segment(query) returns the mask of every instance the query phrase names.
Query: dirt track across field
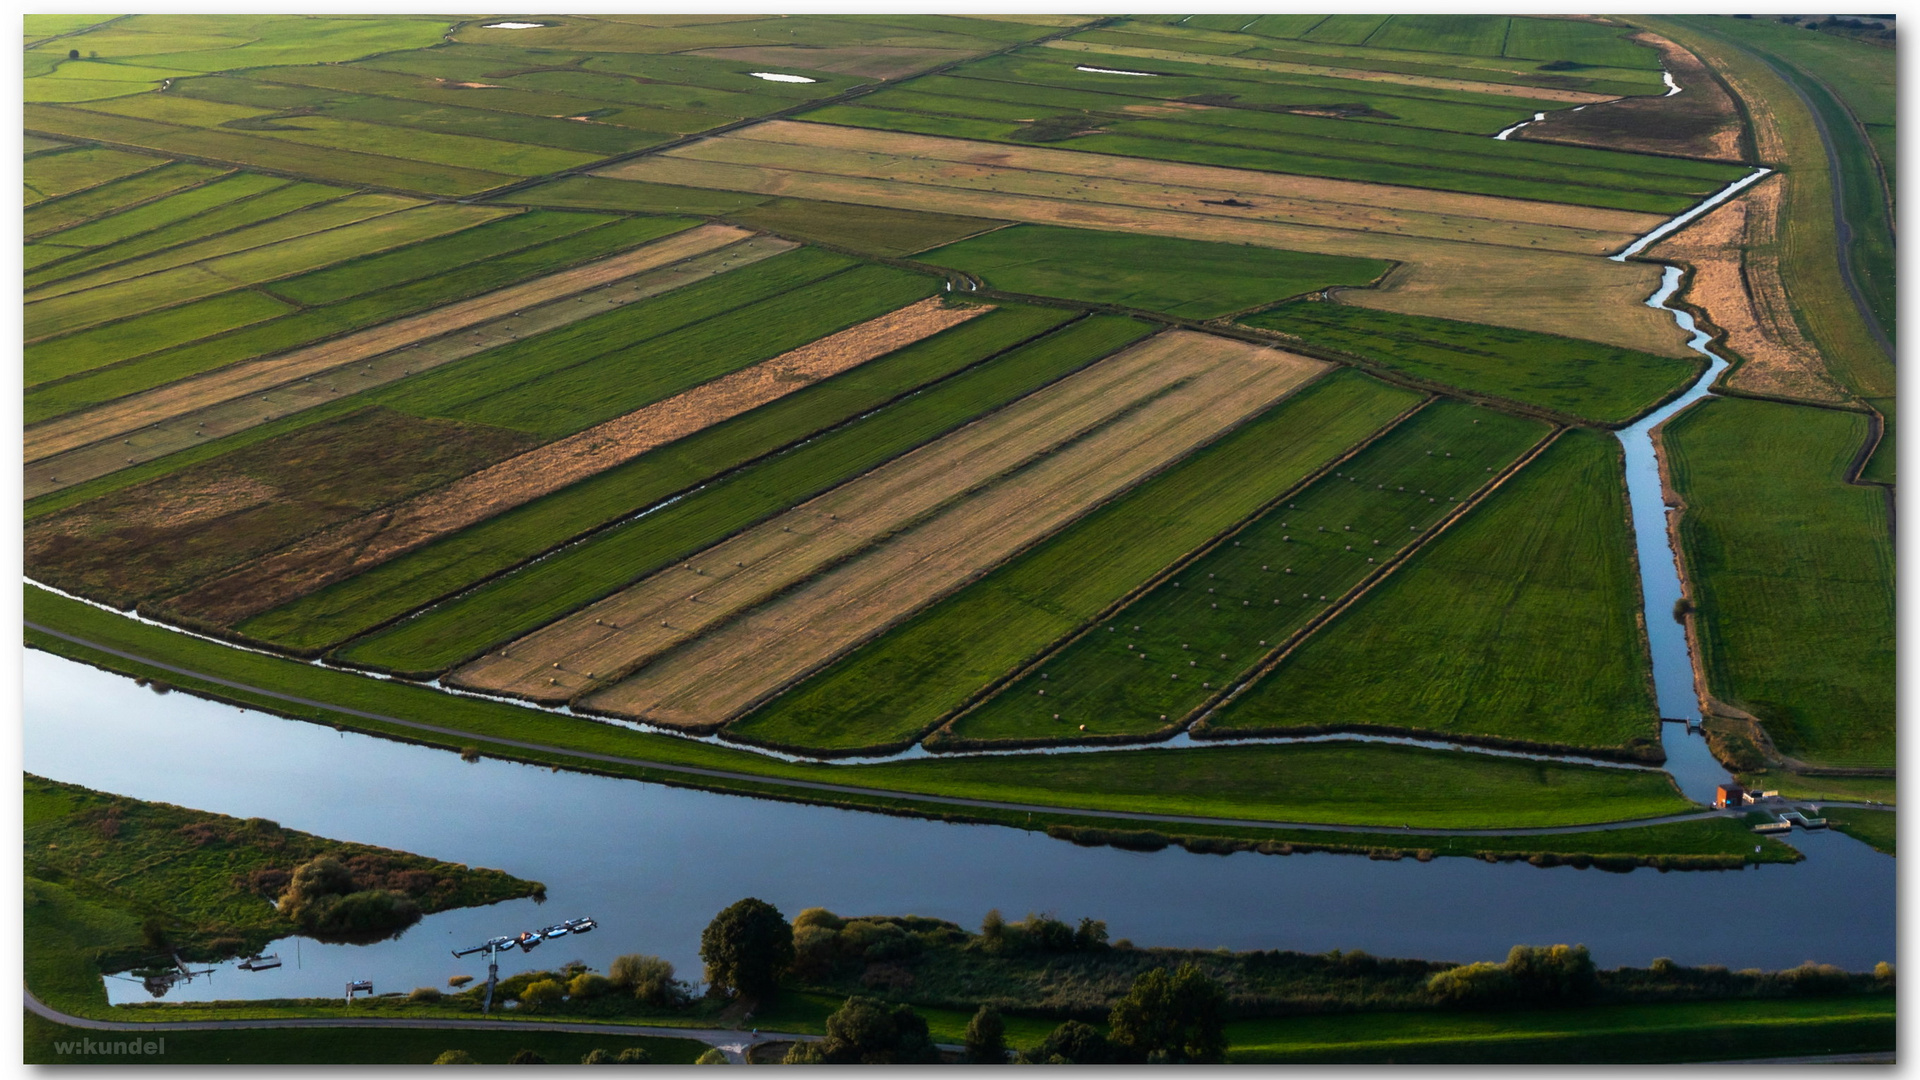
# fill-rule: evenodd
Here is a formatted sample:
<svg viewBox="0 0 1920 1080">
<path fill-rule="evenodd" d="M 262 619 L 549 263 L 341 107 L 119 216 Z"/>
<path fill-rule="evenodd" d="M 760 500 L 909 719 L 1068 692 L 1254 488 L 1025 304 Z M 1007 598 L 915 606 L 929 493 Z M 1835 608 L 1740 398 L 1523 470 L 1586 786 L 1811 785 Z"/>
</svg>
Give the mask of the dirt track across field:
<svg viewBox="0 0 1920 1080">
<path fill-rule="evenodd" d="M 167 604 L 169 610 L 206 622 L 229 625 L 384 562 L 447 535 L 612 468 L 653 450 L 992 310 L 986 306 L 949 307 L 935 297 L 899 309 L 509 459 L 406 502 L 323 531 L 287 549 L 203 585 Z"/>
<path fill-rule="evenodd" d="M 612 177 L 928 211 L 950 211 L 958 205 L 985 217 L 1400 261 L 1377 290 L 1348 290 L 1347 302 L 1413 314 L 1456 318 L 1589 339 L 1669 356 L 1691 356 L 1674 322 L 1641 302 L 1658 286 L 1659 268 L 1649 263 L 1617 263 L 1601 258 L 1663 220 L 1650 215 L 1038 148 L 781 121 L 759 125 L 605 171 Z M 1209 205 L 1230 197 L 1253 207 Z"/>
<path fill-rule="evenodd" d="M 302 379 L 576 293 L 746 239 L 751 233 L 729 226 L 709 225 L 681 232 L 600 261 L 411 316 L 288 353 L 233 365 L 38 425 L 26 432 L 25 459 L 30 462 L 170 419 L 217 402 L 270 390 L 289 381 Z"/>
<path fill-rule="evenodd" d="M 331 401 L 474 355 L 518 339 L 562 327 L 619 306 L 655 296 L 796 248 L 798 244 L 770 236 L 755 237 L 557 299 L 408 347 L 278 385 L 260 393 L 224 400 L 151 425 L 34 462 L 25 469 L 27 498 L 55 491 Z"/>
<path fill-rule="evenodd" d="M 1178 331 L 1131 350 L 1157 360 L 1147 371 L 1157 392 L 1051 453 L 1028 459 L 996 480 L 904 527 L 870 548 L 638 670 L 626 680 L 579 700 L 587 708 L 679 727 L 713 728 L 984 573 L 1320 375 L 1328 365 L 1291 354 Z"/>
<path fill-rule="evenodd" d="M 1578 105 L 1616 100 L 1614 96 L 1583 91 L 1379 71 L 1337 66 L 1266 60 L 1062 39 L 1044 42 L 1047 48 L 1139 58 L 1356 80 L 1556 102 Z"/>
</svg>

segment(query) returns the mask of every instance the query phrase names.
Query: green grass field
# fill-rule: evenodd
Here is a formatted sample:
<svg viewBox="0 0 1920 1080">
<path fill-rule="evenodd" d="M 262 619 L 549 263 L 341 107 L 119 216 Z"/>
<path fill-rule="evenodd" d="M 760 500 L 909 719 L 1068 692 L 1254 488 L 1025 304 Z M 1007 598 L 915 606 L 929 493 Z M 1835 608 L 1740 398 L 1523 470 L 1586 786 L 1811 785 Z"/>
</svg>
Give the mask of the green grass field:
<svg viewBox="0 0 1920 1080">
<path fill-rule="evenodd" d="M 704 545 L 765 514 L 859 471 L 940 428 L 1009 399 L 1053 375 L 1047 353 L 1072 366 L 1090 359 L 1075 342 L 1102 349 L 1110 327 L 1076 328 L 883 409 L 889 402 L 1063 322 L 1067 313 L 1012 309 L 988 315 L 673 444 L 602 475 L 241 624 L 241 632 L 287 647 L 305 650 L 330 646 L 516 565 L 596 527 L 615 522 L 703 482 L 705 488 L 383 632 L 341 651 L 342 660 L 407 672 L 440 671 L 500 640 L 522 633 L 622 584 L 667 553 Z M 808 444 L 763 461 L 755 460 L 810 435 Z M 1135 323 L 1121 340 L 1146 332 Z"/>
<path fill-rule="evenodd" d="M 233 202 L 285 186 L 288 182 L 277 178 L 243 174 L 236 174 L 50 234 L 44 243 L 65 248 L 96 249 L 110 246 L 130 238 L 198 215 Z M 35 282 L 55 280 L 62 275 L 57 270 L 36 271 Z"/>
<path fill-rule="evenodd" d="M 1436 525 L 1548 432 L 1546 425 L 1441 399 L 1259 518 L 1004 686 L 997 694 L 954 720 L 947 730 L 957 741 L 1064 740 L 1117 735 L 1145 736 L 1174 727 L 1244 678 L 1287 640 Z"/>
<path fill-rule="evenodd" d="M 101 369 L 29 389 L 24 404 L 29 424 L 238 361 L 293 348 L 607 256 L 692 225 L 690 218 L 616 218 L 568 214 L 549 219 L 542 214 L 518 215 L 426 242 L 273 282 L 272 293 L 315 305 L 245 327 L 205 307 L 240 303 L 238 296 L 260 294 L 234 293 L 60 337 L 27 348 L 28 365 L 89 362 Z M 143 353 L 121 362 L 104 361 L 160 337 L 188 334 L 198 327 L 200 336 L 176 346 Z M 511 251 L 495 246 L 547 235 L 553 227 L 580 226 L 579 230 Z"/>
<path fill-rule="evenodd" d="M 729 735 L 751 741 L 842 751 L 871 746 L 898 746 L 921 733 L 1014 667 L 1091 619 L 1175 561 L 1268 502 L 1420 401 L 1413 393 L 1346 370 L 1328 375 L 1244 426 L 851 654 L 730 727 Z"/>
<path fill-rule="evenodd" d="M 1360 727 L 1485 736 L 1527 742 L 1598 748 L 1658 745 L 1658 719 L 1647 674 L 1649 661 L 1639 619 L 1639 589 L 1625 507 L 1621 452 L 1613 437 L 1576 429 L 1566 434 L 1492 496 L 1486 505 L 1423 549 L 1353 608 L 1314 634 L 1272 672 L 1204 723 L 1209 733 L 1289 732 Z"/>
<path fill-rule="evenodd" d="M 31 206 L 44 200 L 90 189 L 135 174 L 157 169 L 169 163 L 151 157 L 100 147 L 80 147 L 52 153 L 39 154 L 24 163 L 25 203 Z"/>
<path fill-rule="evenodd" d="M 1838 809 L 1824 812 L 1831 827 L 1857 839 L 1888 855 L 1896 854 L 1897 820 L 1895 812 L 1874 810 Z"/>
<path fill-rule="evenodd" d="M 1592 1006 L 1585 1008 L 1482 1013 L 1440 1011 L 1411 1013 L 1359 1013 L 1236 1021 L 1228 1025 L 1229 1062 L 1240 1064 L 1542 1065 L 1663 1064 L 1894 1050 L 1896 1002 L 1889 996 L 1829 999 L 1759 999 Z"/>
<path fill-rule="evenodd" d="M 1548 409 L 1577 418 L 1612 425 L 1623 424 L 1684 387 L 1701 373 L 1701 364 L 1571 338 L 1437 318 L 1420 317 L 1342 304 L 1300 301 L 1241 319 L 1248 325 L 1277 331 L 1436 383 Z"/>
<path fill-rule="evenodd" d="M 1858 766 L 1894 765 L 1894 561 L 1886 499 L 1881 488 L 1846 486 L 1841 477 L 1865 434 L 1867 420 L 1860 414 L 1741 399 L 1712 399 L 1666 425 L 1664 441 L 1674 486 L 1687 506 L 1680 525 L 1687 574 L 1695 602 L 1708 684 L 1718 698 L 1758 716 L 1780 751 L 1816 764 Z"/>
<path fill-rule="evenodd" d="M 1154 236 L 1122 234 L 1053 226 L 1018 225 L 924 253 L 920 261 L 961 269 L 983 280 L 988 288 L 1090 302 L 1115 304 L 1194 319 L 1209 319 L 1331 286 L 1367 286 L 1391 267 L 1383 260 L 1312 254 Z"/>
</svg>

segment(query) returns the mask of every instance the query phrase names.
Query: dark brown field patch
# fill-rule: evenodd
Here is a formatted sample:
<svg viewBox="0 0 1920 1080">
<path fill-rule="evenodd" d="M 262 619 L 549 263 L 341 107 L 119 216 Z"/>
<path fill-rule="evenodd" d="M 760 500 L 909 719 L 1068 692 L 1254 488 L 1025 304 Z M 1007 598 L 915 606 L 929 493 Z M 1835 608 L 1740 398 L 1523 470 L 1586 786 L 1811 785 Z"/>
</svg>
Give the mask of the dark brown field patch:
<svg viewBox="0 0 1920 1080">
<path fill-rule="evenodd" d="M 27 524 L 23 557 L 28 575 L 54 587 L 123 606 L 175 594 L 208 577 L 283 546 L 312 531 L 435 487 L 528 448 L 538 439 L 512 430 L 449 420 L 425 419 L 377 407 L 289 433 L 71 507 Z"/>
<path fill-rule="evenodd" d="M 1683 92 L 1670 96 L 1635 96 L 1547 114 L 1547 119 L 1529 125 L 1514 136 L 1518 139 L 1574 144 L 1609 149 L 1731 161 L 1741 161 L 1740 123 L 1734 102 L 1696 56 L 1673 42 L 1646 32 L 1632 38 L 1661 49 L 1664 64 Z"/>
</svg>

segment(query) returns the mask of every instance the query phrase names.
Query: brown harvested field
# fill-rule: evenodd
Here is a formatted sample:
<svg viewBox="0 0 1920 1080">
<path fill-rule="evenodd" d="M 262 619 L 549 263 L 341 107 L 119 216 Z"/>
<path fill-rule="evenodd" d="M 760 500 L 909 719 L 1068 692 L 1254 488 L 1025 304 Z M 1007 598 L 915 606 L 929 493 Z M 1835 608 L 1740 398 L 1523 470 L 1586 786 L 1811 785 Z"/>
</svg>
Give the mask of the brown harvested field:
<svg viewBox="0 0 1920 1080">
<path fill-rule="evenodd" d="M 764 143 L 794 148 L 770 157 L 717 158 L 786 167 L 804 167 L 826 149 L 880 155 L 885 171 L 855 173 L 911 182 L 952 182 L 977 174 L 979 166 L 1003 178 L 1012 173 L 1055 174 L 1089 180 L 1112 178 L 1168 189 L 1186 188 L 1364 208 L 1377 207 L 1495 222 L 1510 222 L 1553 226 L 1585 233 L 1637 236 L 1665 219 L 1659 215 L 1336 179 L 1212 166 L 787 120 L 773 120 L 675 150 L 675 156 L 699 158 L 698 148 L 735 143 Z M 1327 224 L 1343 225 L 1336 208 Z M 1166 206 L 1165 198 L 1139 205 Z M 1602 240 L 1601 250 L 1613 250 Z"/>
<path fill-rule="evenodd" d="M 508 342 L 559 328 L 619 305 L 640 301 L 792 249 L 798 245 L 775 237 L 755 236 L 745 241 L 542 304 L 471 328 L 273 387 L 261 394 L 234 398 L 177 415 L 163 422 L 126 433 L 122 442 L 111 438 L 36 461 L 26 468 L 26 496 L 30 498 L 64 488 L 325 403 L 483 352 Z"/>
<path fill-rule="evenodd" d="M 26 572 L 48 584 L 122 606 L 170 594 L 293 541 L 310 531 L 410 496 L 527 449 L 536 440 L 520 432 L 448 420 L 419 418 L 382 408 L 372 408 L 263 442 L 28 522 L 24 535 Z"/>
<path fill-rule="evenodd" d="M 1369 81 L 1418 87 L 1478 93 L 1578 105 L 1616 100 L 1613 96 L 1582 91 L 1448 78 L 1324 65 L 1254 59 L 1181 51 L 1068 40 L 1056 40 L 1043 43 L 1049 48 L 1127 57 L 1260 70 L 1282 73 Z"/>
<path fill-rule="evenodd" d="M 1648 257 L 1686 265 L 1693 271 L 1685 293 L 1686 301 L 1704 310 L 1712 324 L 1727 332 L 1727 345 L 1745 361 L 1724 378 L 1728 387 L 1746 392 L 1820 402 L 1844 402 L 1850 397 L 1829 378 L 1819 352 L 1804 337 L 1794 319 L 1780 274 L 1777 251 L 1780 204 L 1785 188 L 1776 178 L 1760 183 L 1647 251 Z"/>
<path fill-rule="evenodd" d="M 984 305 L 949 308 L 937 297 L 891 312 L 509 459 L 403 503 L 316 534 L 297 545 L 211 581 L 169 603 L 169 611 L 204 624 L 229 625 L 377 565 L 457 531 L 619 465 L 653 450 L 992 310 Z"/>
<path fill-rule="evenodd" d="M 1630 38 L 1660 49 L 1664 65 L 1684 91 L 1678 95 L 1623 98 L 1576 111 L 1551 112 L 1546 119 L 1529 125 L 1514 136 L 1519 139 L 1737 162 L 1743 160 L 1740 145 L 1741 123 L 1735 104 L 1696 56 L 1672 41 L 1643 31 Z"/>
<path fill-rule="evenodd" d="M 38 425 L 25 432 L 25 460 L 34 461 L 104 439 L 122 437 L 125 433 L 231 398 L 267 391 L 290 380 L 301 379 L 504 316 L 531 305 L 544 303 L 743 240 L 751 233 L 730 226 L 708 225 L 682 232 L 603 260 L 364 330 L 293 352 L 237 364 Z"/>
<path fill-rule="evenodd" d="M 1658 284 L 1659 268 L 1649 263 L 1616 263 L 1599 257 L 1661 221 L 1655 216 L 1110 156 L 788 122 L 772 122 L 607 170 L 606 176 L 943 213 L 960 206 L 983 217 L 1343 255 L 1370 256 L 1402 262 L 1378 290 L 1350 291 L 1347 301 L 1412 314 L 1448 317 L 1578 337 L 1669 356 L 1692 356 L 1672 319 L 1642 303 Z M 1320 203 L 1311 221 L 1260 220 L 1276 195 L 1290 206 Z M 1450 215 L 1456 237 L 1414 236 L 1412 223 L 1445 228 Z M 830 150 L 851 174 L 813 171 Z M 1229 197 L 1256 204 L 1250 210 L 1204 204 Z M 704 160 L 712 156 L 784 162 L 760 165 Z M 766 142 L 803 136 L 820 147 Z M 1397 201 L 1434 210 L 1401 210 Z"/>
<path fill-rule="evenodd" d="M 885 538 L 966 495 L 1145 404 L 1175 384 L 1217 368 L 1225 357 L 1181 346 L 1185 337 L 1165 335 L 1109 358 L 699 554 L 681 567 L 658 573 L 467 666 L 454 676 L 457 684 L 555 701 L 564 701 L 674 647 Z"/>
<path fill-rule="evenodd" d="M 963 60 L 975 54 L 969 51 L 926 47 L 896 46 L 848 46 L 844 47 L 784 45 L 780 46 L 742 46 L 691 50 L 689 54 L 767 66 L 773 69 L 792 68 L 888 80 L 895 80 L 937 66 Z"/>
<path fill-rule="evenodd" d="M 1070 444 L 749 612 L 731 623 L 662 657 L 616 685 L 578 699 L 587 708 L 679 727 L 711 729 L 980 575 L 1324 373 L 1329 365 L 1274 350 L 1177 331 L 1141 347 L 1162 354 L 1164 365 L 1195 356 L 1208 367 Z"/>
</svg>

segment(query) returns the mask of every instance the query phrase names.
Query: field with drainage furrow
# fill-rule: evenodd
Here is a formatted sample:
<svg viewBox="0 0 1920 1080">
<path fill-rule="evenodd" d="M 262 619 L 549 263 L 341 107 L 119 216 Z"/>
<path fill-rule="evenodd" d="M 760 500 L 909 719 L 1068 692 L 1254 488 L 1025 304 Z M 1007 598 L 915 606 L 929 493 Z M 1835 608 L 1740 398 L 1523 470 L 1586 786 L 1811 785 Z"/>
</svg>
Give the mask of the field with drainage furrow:
<svg viewBox="0 0 1920 1080">
<path fill-rule="evenodd" d="M 1177 572 L 1002 688 L 1000 692 L 948 724 L 938 742 L 1059 741 L 1114 735 L 1146 736 L 1176 727 L 1239 681 L 1287 640 L 1330 611 L 1353 589 L 1451 515 L 1552 430 L 1543 423 L 1444 400 L 1435 402 L 1359 454 Z"/>
<path fill-rule="evenodd" d="M 979 543 L 959 559 L 967 565 L 1053 513 L 1073 515 L 1111 490 L 1108 475 L 1083 471 L 1099 464 L 1116 479 L 1160 456 L 1178 456 L 1183 423 L 1199 408 L 1212 408 L 1219 426 L 1231 425 L 1235 414 L 1318 373 L 1323 365 L 1257 347 L 1175 330 L 1117 354 L 693 557 L 463 669 L 453 677 L 463 685 L 562 701 L 596 688 L 729 621 L 870 548 L 913 547 L 917 534 L 947 535 L 943 521 L 993 521 L 999 535 L 990 542 L 961 527 L 946 543 L 966 535 Z M 1039 477 L 1053 504 L 1021 515 L 1029 500 L 1016 497 Z M 939 575 L 923 566 L 922 582 Z M 816 639 L 829 632 L 823 624 L 812 631 Z"/>
<path fill-rule="evenodd" d="M 805 751 L 847 752 L 872 747 L 900 748 L 924 733 L 1011 670 L 1151 581 L 1174 562 L 1256 511 L 1423 402 L 1420 395 L 1349 370 L 1335 371 L 873 641 L 861 647 L 727 727 L 731 738 Z"/>
<path fill-rule="evenodd" d="M 1050 333 L 1068 313 L 1037 308 L 999 307 L 988 315 L 664 449 L 241 625 L 242 633 L 304 648 L 342 638 L 527 558 L 595 525 L 652 509 L 393 626 L 351 642 L 334 654 L 347 662 L 412 673 L 438 672 L 536 628 L 796 502 L 812 497 L 985 412 L 998 408 L 1150 332 L 1144 323 L 1097 316 Z M 692 486 L 668 505 L 660 501 Z"/>
<path fill-rule="evenodd" d="M 1352 728 L 1473 737 L 1649 755 L 1659 748 L 1659 720 L 1648 675 L 1650 660 L 1639 623 L 1641 600 L 1625 503 L 1620 444 L 1608 434 L 1576 429 L 1566 433 L 1465 519 L 1414 554 L 1402 568 L 1288 654 L 1273 670 L 1195 727 L 1196 737 L 1317 733 Z"/>
</svg>

